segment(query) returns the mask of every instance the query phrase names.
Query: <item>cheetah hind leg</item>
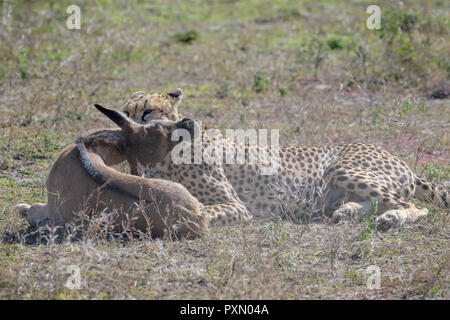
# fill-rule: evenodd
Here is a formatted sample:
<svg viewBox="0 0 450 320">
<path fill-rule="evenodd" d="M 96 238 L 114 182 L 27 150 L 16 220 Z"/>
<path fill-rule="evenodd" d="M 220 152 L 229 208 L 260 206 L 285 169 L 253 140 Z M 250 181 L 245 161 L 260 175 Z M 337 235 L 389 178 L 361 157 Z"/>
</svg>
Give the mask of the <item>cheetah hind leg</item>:
<svg viewBox="0 0 450 320">
<path fill-rule="evenodd" d="M 418 218 L 428 215 L 429 211 L 425 208 L 418 208 L 411 204 L 410 203 L 410 207 L 405 209 L 395 209 L 389 210 L 380 215 L 376 220 L 377 230 L 386 231 L 391 228 L 401 226 L 407 221 L 415 222 Z"/>
<path fill-rule="evenodd" d="M 369 214 L 370 210 L 370 201 L 363 201 L 359 202 L 349 202 L 345 203 L 335 211 L 333 212 L 332 217 L 332 223 L 338 223 L 345 220 L 349 220 L 356 217 L 359 219 L 361 219 Z"/>
</svg>

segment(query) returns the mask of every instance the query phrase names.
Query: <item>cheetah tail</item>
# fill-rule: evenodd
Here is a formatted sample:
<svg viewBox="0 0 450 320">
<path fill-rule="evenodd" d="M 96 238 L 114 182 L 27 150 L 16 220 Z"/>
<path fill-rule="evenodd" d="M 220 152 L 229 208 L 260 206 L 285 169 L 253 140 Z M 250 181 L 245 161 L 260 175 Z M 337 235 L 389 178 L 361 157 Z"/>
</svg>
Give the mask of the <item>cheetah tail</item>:
<svg viewBox="0 0 450 320">
<path fill-rule="evenodd" d="M 415 198 L 420 200 L 437 206 L 443 208 L 449 208 L 448 191 L 444 189 L 444 187 L 436 185 L 436 184 L 423 178 L 416 176 L 415 180 L 416 188 L 414 196 Z"/>
</svg>

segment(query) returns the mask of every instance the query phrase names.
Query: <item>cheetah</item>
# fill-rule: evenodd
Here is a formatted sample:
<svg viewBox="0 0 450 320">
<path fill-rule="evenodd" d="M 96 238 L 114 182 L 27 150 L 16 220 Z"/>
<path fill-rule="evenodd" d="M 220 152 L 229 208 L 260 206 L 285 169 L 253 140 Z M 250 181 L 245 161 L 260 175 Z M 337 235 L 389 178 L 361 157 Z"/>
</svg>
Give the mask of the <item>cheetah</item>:
<svg viewBox="0 0 450 320">
<path fill-rule="evenodd" d="M 200 211 L 208 217 L 210 225 L 234 224 L 243 221 L 248 221 L 253 218 L 289 216 L 316 219 L 324 216 L 329 217 L 336 223 L 351 217 L 363 217 L 375 212 L 377 228 L 383 231 L 403 225 L 407 221 L 413 221 L 428 214 L 428 210 L 414 205 L 409 201 L 412 197 L 448 209 L 448 191 L 423 178 L 417 177 L 405 162 L 378 146 L 369 144 L 355 143 L 342 145 L 333 145 L 320 147 L 290 146 L 279 148 L 279 169 L 274 175 L 260 175 L 260 168 L 263 162 L 269 160 L 262 158 L 259 162 L 240 164 L 203 163 L 199 164 L 174 164 L 169 154 L 162 162 L 145 166 L 142 171 L 143 177 L 167 179 L 181 183 L 202 203 Z M 179 121 L 181 116 L 177 111 L 184 92 L 178 89 L 168 94 L 146 94 L 142 92 L 135 92 L 123 106 L 121 110 L 129 117 L 139 123 L 145 123 L 158 118 Z M 225 139 L 224 149 L 245 149 L 246 159 L 261 148 Z M 204 148 L 216 141 L 214 137 L 201 139 Z M 271 151 L 268 145 L 265 151 Z M 207 133 L 202 129 L 203 136 Z"/>
</svg>

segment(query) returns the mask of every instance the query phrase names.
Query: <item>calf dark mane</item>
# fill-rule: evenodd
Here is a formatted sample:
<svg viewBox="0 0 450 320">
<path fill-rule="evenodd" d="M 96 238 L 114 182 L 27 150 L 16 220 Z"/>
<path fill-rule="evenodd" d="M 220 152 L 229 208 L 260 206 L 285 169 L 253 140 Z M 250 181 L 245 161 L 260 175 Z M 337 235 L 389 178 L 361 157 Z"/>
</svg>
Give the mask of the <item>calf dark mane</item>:
<svg viewBox="0 0 450 320">
<path fill-rule="evenodd" d="M 96 183 L 100 185 L 107 183 L 107 179 L 106 178 L 103 174 L 91 161 L 88 156 L 86 148 L 84 144 L 85 137 L 80 136 L 78 137 L 77 137 L 75 141 L 76 149 L 78 150 L 81 163 L 87 172 Z"/>
</svg>

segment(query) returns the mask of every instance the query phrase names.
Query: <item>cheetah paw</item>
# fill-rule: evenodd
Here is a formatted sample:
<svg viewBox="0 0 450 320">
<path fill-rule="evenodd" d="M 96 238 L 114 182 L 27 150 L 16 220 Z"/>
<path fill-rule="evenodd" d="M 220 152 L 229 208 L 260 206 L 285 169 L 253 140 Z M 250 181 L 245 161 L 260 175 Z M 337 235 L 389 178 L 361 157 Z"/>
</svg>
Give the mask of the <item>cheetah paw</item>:
<svg viewBox="0 0 450 320">
<path fill-rule="evenodd" d="M 367 208 L 367 204 L 363 203 L 363 204 L 353 202 L 349 202 L 344 205 L 332 213 L 332 222 L 334 223 L 338 223 L 344 220 L 349 220 L 356 216 L 361 217 L 365 214 L 366 214 Z"/>
<path fill-rule="evenodd" d="M 376 222 L 377 230 L 382 231 L 386 231 L 394 227 L 399 227 L 402 223 L 402 219 L 401 221 L 400 217 L 397 212 L 396 212 L 392 210 L 383 214 L 376 219 Z"/>
<path fill-rule="evenodd" d="M 344 210 L 338 210 L 334 212 L 332 216 L 332 222 L 336 224 L 337 224 L 342 221 L 346 219 L 349 215 L 349 213 Z"/>
</svg>

